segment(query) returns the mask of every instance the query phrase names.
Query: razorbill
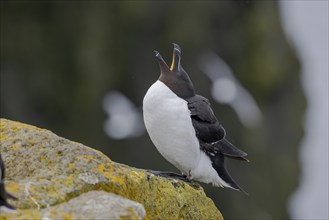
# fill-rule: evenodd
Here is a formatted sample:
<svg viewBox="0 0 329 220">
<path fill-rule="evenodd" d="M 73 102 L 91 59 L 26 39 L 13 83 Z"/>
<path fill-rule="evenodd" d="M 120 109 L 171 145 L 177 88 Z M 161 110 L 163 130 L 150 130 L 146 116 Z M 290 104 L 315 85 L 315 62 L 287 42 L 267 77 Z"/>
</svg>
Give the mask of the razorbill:
<svg viewBox="0 0 329 220">
<path fill-rule="evenodd" d="M 231 177 L 225 168 L 224 163 L 225 157 L 247 161 L 249 160 L 245 158 L 248 154 L 240 150 L 230 143 L 225 137 L 226 133 L 223 127 L 216 118 L 208 100 L 200 95 L 195 94 L 194 87 L 188 75 L 181 65 L 181 49 L 177 44 L 173 44 L 174 46 L 173 57 L 170 69 L 161 56 L 159 52 L 155 51 L 155 56 L 159 64 L 161 72 L 160 76 L 156 82 L 149 88 L 143 100 L 143 117 L 146 128 L 151 140 L 163 157 L 171 163 L 177 168 L 190 180 L 195 180 L 206 183 L 211 183 L 215 186 L 226 187 L 243 191 Z"/>
<path fill-rule="evenodd" d="M 12 199 L 17 200 L 17 198 L 6 192 L 4 182 L 5 173 L 5 169 L 3 161 L 0 153 L 0 213 L 5 212 L 17 212 L 14 208 L 14 207 L 10 205 L 7 201 L 7 198 L 11 198 Z"/>
</svg>

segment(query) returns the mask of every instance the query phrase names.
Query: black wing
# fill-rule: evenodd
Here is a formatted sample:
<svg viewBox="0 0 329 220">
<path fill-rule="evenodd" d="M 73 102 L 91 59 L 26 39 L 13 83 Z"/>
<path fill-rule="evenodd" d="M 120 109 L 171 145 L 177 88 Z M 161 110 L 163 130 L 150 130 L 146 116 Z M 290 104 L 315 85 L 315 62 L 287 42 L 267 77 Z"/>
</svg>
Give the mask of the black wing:
<svg viewBox="0 0 329 220">
<path fill-rule="evenodd" d="M 196 136 L 198 137 L 200 144 L 201 149 L 209 155 L 214 156 L 218 154 L 222 154 L 231 158 L 244 160 L 249 161 L 244 157 L 248 154 L 244 152 L 235 147 L 235 146 L 225 139 L 226 132 L 222 125 L 218 121 L 211 108 L 208 100 L 201 96 L 197 95 L 193 97 L 188 99 L 187 98 L 188 105 L 191 115 L 192 123 L 196 132 Z"/>
<path fill-rule="evenodd" d="M 214 114 L 211 108 L 208 100 L 201 96 L 197 95 L 187 100 L 188 106 L 191 113 L 192 122 L 196 132 L 197 137 L 201 142 L 208 143 L 212 143 L 220 140 L 225 137 L 225 129 L 221 125 Z"/>
</svg>

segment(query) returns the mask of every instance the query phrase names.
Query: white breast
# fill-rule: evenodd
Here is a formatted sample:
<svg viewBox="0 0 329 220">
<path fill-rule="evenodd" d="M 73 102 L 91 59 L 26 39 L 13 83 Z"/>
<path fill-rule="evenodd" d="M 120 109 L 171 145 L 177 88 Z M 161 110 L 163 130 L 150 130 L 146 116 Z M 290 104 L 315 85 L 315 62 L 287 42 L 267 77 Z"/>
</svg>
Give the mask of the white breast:
<svg viewBox="0 0 329 220">
<path fill-rule="evenodd" d="M 164 157 L 182 172 L 188 175 L 189 172 L 197 167 L 200 160 L 200 149 L 198 140 L 197 140 L 190 116 L 190 112 L 186 101 L 180 98 L 168 88 L 165 84 L 160 81 L 156 81 L 149 89 L 146 94 L 143 101 L 143 115 L 146 128 L 151 139 L 154 144 L 163 157 Z"/>
</svg>

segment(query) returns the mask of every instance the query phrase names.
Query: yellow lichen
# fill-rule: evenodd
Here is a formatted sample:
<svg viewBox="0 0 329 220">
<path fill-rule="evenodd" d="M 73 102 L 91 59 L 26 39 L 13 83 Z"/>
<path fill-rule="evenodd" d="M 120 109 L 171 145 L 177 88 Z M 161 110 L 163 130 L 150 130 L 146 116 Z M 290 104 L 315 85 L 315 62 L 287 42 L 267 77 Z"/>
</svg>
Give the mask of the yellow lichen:
<svg viewBox="0 0 329 220">
<path fill-rule="evenodd" d="M 98 168 L 96 172 L 101 174 L 106 177 L 109 181 L 117 185 L 121 185 L 121 186 L 125 185 L 125 181 L 123 177 L 119 175 L 119 172 L 113 172 L 111 169 L 113 168 L 107 165 L 109 164 L 105 164 L 101 163 L 102 164 L 98 164 Z"/>
<path fill-rule="evenodd" d="M 52 217 L 59 219 L 58 218 L 60 215 L 63 219 L 68 220 L 74 219 L 74 216 L 71 214 L 64 212 L 58 212 L 58 214 L 57 212 L 55 216 Z"/>
<path fill-rule="evenodd" d="M 14 144 L 16 145 L 12 145 L 10 149 L 16 151 L 14 150 L 18 150 L 22 147 L 20 145 Z"/>
<path fill-rule="evenodd" d="M 6 186 L 8 191 L 19 197 L 19 201 L 10 201 L 14 206 L 19 208 L 20 214 L 8 215 L 3 219 L 40 219 L 48 217 L 52 219 L 74 219 L 74 214 L 55 210 L 58 205 L 62 205 L 69 200 L 91 190 L 102 190 L 120 195 L 126 198 L 143 204 L 146 212 L 146 219 L 222 219 L 221 215 L 214 205 L 211 199 L 207 198 L 202 188 L 195 187 L 180 181 L 150 175 L 144 170 L 129 167 L 112 161 L 102 153 L 78 143 L 61 138 L 46 130 L 0 118 L 1 152 L 4 152 L 4 158 L 10 161 L 5 161 L 8 169 L 7 177 L 9 181 Z M 127 213 L 120 218 L 138 219 L 138 214 L 132 209 L 128 209 Z M 92 181 L 84 181 L 82 177 L 84 173 Z M 27 172 L 21 173 L 27 164 Z M 24 144 L 24 149 L 20 148 L 20 143 Z M 19 153 L 24 150 L 24 154 Z M 19 160 L 15 159 L 19 155 Z M 16 165 L 15 161 L 20 161 Z"/>
<path fill-rule="evenodd" d="M 14 194 L 20 191 L 20 185 L 18 183 L 14 182 L 10 182 L 6 184 L 6 189 L 9 193 L 13 193 Z"/>
<path fill-rule="evenodd" d="M 130 172 L 130 176 L 134 179 L 133 180 L 139 181 L 145 179 L 146 175 L 146 173 L 144 172 L 138 172 L 133 170 Z"/>
<path fill-rule="evenodd" d="M 69 165 L 69 169 L 72 169 L 70 170 L 74 169 L 74 163 L 70 163 Z"/>
<path fill-rule="evenodd" d="M 73 183 L 74 177 L 73 175 L 69 175 L 66 180 L 65 185 L 68 186 L 69 186 Z"/>
<path fill-rule="evenodd" d="M 120 216 L 120 220 L 138 220 L 139 218 L 139 217 L 136 213 L 133 208 L 130 207 L 125 210 L 130 214 L 126 215 L 122 215 Z"/>
</svg>

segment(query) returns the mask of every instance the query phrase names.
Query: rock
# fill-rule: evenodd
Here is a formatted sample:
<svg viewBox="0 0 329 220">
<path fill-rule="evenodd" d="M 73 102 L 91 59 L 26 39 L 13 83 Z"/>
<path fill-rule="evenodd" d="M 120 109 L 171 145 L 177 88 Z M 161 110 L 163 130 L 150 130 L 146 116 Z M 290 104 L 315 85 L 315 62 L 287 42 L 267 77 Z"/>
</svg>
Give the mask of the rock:
<svg viewBox="0 0 329 220">
<path fill-rule="evenodd" d="M 103 191 L 89 191 L 68 201 L 52 207 L 41 209 L 37 212 L 33 210 L 24 210 L 19 217 L 22 219 L 33 219 L 37 218 L 42 219 L 68 219 L 66 218 L 75 219 L 97 219 L 101 220 L 108 219 L 143 219 L 146 214 L 144 207 L 139 203 L 130 200 L 118 195 L 112 193 L 108 193 Z M 9 214 L 11 215 L 6 215 L 10 218 L 14 218 L 14 214 Z"/>
<path fill-rule="evenodd" d="M 112 193 L 108 193 L 103 191 L 90 191 L 72 199 L 65 203 L 55 206 L 54 208 L 57 212 L 74 213 L 73 219 L 108 219 L 131 218 L 142 219 L 146 214 L 144 207 L 139 203 L 135 202 Z"/>
<path fill-rule="evenodd" d="M 212 200 L 207 198 L 201 186 L 194 183 L 189 184 L 175 179 L 169 179 L 155 176 L 144 170 L 126 166 L 112 161 L 102 153 L 79 143 L 62 138 L 47 130 L 24 124 L 4 119 L 0 119 L 1 144 L 0 151 L 6 166 L 6 189 L 19 199 L 16 201 L 8 201 L 19 210 L 20 214 L 8 214 L 0 213 L 3 219 L 25 219 L 29 218 L 46 219 L 64 219 L 103 218 L 116 207 L 117 212 L 113 218 L 140 219 L 144 218 L 149 219 L 223 219 L 222 215 L 215 206 Z"/>
</svg>

